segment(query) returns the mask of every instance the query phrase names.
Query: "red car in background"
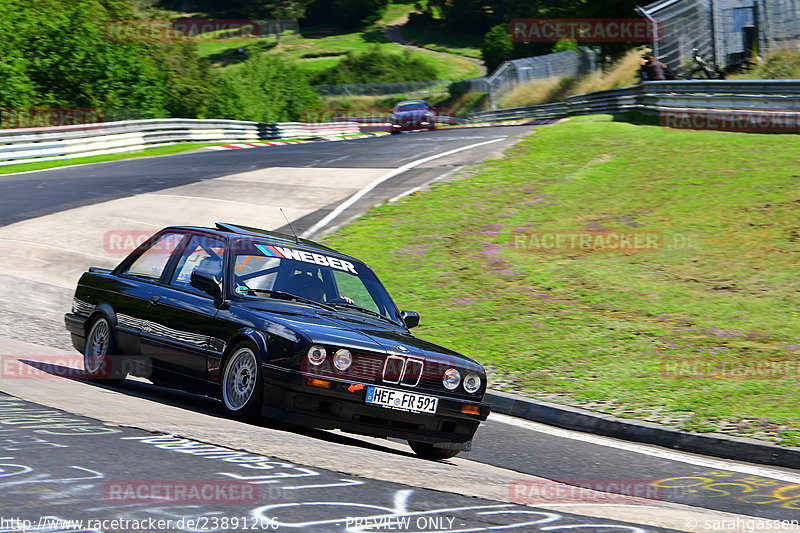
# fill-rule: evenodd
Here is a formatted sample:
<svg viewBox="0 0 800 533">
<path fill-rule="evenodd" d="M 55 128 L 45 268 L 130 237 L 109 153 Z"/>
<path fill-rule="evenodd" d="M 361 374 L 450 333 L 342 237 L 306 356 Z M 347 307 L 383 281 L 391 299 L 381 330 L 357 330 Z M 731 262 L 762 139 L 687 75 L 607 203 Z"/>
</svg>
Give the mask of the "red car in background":
<svg viewBox="0 0 800 533">
<path fill-rule="evenodd" d="M 401 131 L 421 130 L 423 129 L 436 130 L 436 116 L 434 108 L 430 107 L 424 100 L 410 100 L 399 102 L 395 107 L 390 118 L 391 128 L 391 133 L 395 134 Z"/>
</svg>

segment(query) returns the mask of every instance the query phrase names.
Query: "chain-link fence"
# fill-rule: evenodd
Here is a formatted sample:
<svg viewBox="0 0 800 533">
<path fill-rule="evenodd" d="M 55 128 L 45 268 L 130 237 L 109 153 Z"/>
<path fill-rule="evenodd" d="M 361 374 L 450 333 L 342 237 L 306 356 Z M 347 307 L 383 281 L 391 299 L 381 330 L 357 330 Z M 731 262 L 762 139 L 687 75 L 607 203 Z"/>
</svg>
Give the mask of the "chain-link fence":
<svg viewBox="0 0 800 533">
<path fill-rule="evenodd" d="M 434 80 L 430 81 L 409 82 L 377 83 L 335 84 L 311 86 L 313 90 L 321 96 L 345 96 L 368 95 L 373 96 L 396 95 L 407 95 L 424 96 L 433 93 L 447 92 L 454 80 Z"/>
<path fill-rule="evenodd" d="M 553 54 L 517 59 L 503 63 L 487 80 L 492 109 L 496 109 L 496 102 L 499 97 L 511 90 L 516 86 L 538 80 L 556 77 L 579 76 L 587 74 L 596 69 L 597 63 L 597 53 L 589 47 L 582 47 L 575 50 L 567 50 Z"/>
<path fill-rule="evenodd" d="M 597 53 L 591 48 L 583 47 L 576 50 L 569 50 L 547 55 L 518 59 L 505 62 L 490 76 L 457 80 L 440 80 L 416 82 L 344 84 L 332 85 L 317 85 L 312 87 L 320 96 L 393 95 L 423 96 L 439 92 L 451 92 L 464 93 L 472 91 L 489 93 L 492 104 L 500 96 L 518 85 L 545 78 L 583 75 L 595 70 L 597 63 Z"/>
<path fill-rule="evenodd" d="M 661 28 L 661 39 L 653 44 L 653 49 L 659 60 L 676 70 L 693 59 L 692 50 L 697 48 L 702 55 L 721 68 L 734 64 L 749 56 L 753 51 L 758 50 L 761 56 L 766 51 L 788 46 L 800 38 L 800 0 L 663 0 L 650 4 L 641 10 L 643 14 L 659 21 Z"/>
</svg>

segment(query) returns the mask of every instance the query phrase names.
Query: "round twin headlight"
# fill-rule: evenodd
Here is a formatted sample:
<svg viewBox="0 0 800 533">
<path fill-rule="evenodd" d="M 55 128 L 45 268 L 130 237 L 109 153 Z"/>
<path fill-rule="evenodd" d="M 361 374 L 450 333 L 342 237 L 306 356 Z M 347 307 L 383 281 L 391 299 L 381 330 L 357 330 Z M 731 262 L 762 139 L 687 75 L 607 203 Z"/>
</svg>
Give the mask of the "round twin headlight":
<svg viewBox="0 0 800 533">
<path fill-rule="evenodd" d="M 333 359 L 334 365 L 338 370 L 343 371 L 347 370 L 350 366 L 352 362 L 352 356 L 348 349 L 340 349 L 335 352 Z"/>
<path fill-rule="evenodd" d="M 325 361 L 327 353 L 324 347 L 317 345 L 312 345 L 309 349 L 307 356 L 308 360 L 312 365 L 317 366 L 321 365 Z"/>
<path fill-rule="evenodd" d="M 469 373 L 464 379 L 463 386 L 466 392 L 470 393 L 474 393 L 480 389 L 481 383 L 481 379 L 479 375 L 474 373 Z"/>
<path fill-rule="evenodd" d="M 461 380 L 460 373 L 455 368 L 451 368 L 444 372 L 443 379 L 443 384 L 445 388 L 449 390 L 453 390 L 457 388 Z"/>
</svg>

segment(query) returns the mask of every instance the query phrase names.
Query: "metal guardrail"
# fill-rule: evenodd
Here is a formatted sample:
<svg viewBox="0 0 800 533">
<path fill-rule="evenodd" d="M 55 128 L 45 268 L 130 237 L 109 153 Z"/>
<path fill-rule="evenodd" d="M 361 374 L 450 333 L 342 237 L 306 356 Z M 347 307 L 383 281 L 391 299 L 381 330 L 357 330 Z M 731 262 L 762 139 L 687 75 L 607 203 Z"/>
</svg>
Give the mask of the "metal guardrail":
<svg viewBox="0 0 800 533">
<path fill-rule="evenodd" d="M 684 81 L 650 81 L 634 86 L 569 96 L 565 102 L 487 111 L 470 114 L 471 122 L 479 122 L 526 118 L 557 118 L 573 115 L 604 113 L 616 113 L 634 110 L 652 114 L 675 109 L 722 110 L 756 112 L 779 112 L 800 113 L 800 80 L 688 80 Z"/>
<path fill-rule="evenodd" d="M 0 130 L 0 166 L 28 162 L 34 162 L 127 152 L 182 142 L 199 143 L 253 142 L 291 138 L 311 138 L 323 136 L 358 133 L 360 128 L 356 122 L 306 123 L 264 123 L 229 120 L 201 119 L 150 119 L 45 128 Z"/>
</svg>

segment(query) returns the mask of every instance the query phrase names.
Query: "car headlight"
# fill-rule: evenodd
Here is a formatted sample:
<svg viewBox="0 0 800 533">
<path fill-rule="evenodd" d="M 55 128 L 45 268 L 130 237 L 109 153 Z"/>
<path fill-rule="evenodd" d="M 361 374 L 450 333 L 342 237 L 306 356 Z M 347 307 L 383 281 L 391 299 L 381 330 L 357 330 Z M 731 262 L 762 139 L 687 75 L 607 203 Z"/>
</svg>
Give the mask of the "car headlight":
<svg viewBox="0 0 800 533">
<path fill-rule="evenodd" d="M 455 368 L 451 368 L 444 372 L 443 379 L 443 384 L 445 388 L 449 390 L 453 390 L 458 387 L 461 380 L 460 373 Z"/>
<path fill-rule="evenodd" d="M 343 371 L 347 370 L 350 366 L 352 362 L 352 356 L 348 349 L 340 349 L 335 352 L 333 359 L 334 365 L 338 370 Z"/>
<path fill-rule="evenodd" d="M 466 392 L 470 393 L 474 393 L 480 389 L 481 383 L 481 379 L 479 375 L 474 373 L 469 373 L 464 379 L 463 386 Z"/>
<path fill-rule="evenodd" d="M 307 356 L 309 362 L 314 366 L 318 366 L 324 362 L 327 354 L 325 348 L 321 346 L 317 345 L 312 345 L 309 349 Z"/>
</svg>

